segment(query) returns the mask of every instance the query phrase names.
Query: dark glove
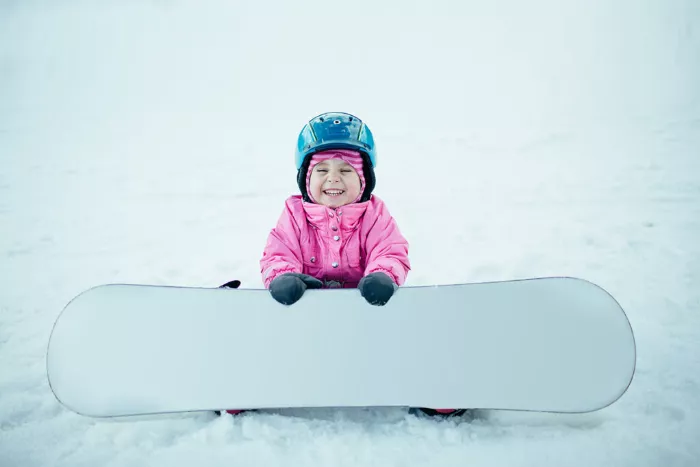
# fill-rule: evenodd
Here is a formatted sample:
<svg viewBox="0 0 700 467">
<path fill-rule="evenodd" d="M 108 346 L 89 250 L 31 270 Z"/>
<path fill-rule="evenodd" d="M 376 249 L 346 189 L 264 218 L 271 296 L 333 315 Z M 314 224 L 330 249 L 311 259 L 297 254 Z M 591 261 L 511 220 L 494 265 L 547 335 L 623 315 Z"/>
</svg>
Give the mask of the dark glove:
<svg viewBox="0 0 700 467">
<path fill-rule="evenodd" d="M 314 289 L 318 289 L 323 286 L 323 282 L 311 276 L 298 273 L 285 273 L 277 277 L 270 283 L 269 288 L 271 294 L 275 300 L 284 305 L 290 305 L 296 302 L 300 299 L 307 288 Z"/>
<path fill-rule="evenodd" d="M 380 272 L 376 272 L 367 275 L 361 279 L 358 285 L 361 295 L 365 298 L 367 302 L 373 305 L 378 305 L 382 306 L 386 304 L 398 288 L 398 287 L 390 277 L 386 273 Z"/>
</svg>

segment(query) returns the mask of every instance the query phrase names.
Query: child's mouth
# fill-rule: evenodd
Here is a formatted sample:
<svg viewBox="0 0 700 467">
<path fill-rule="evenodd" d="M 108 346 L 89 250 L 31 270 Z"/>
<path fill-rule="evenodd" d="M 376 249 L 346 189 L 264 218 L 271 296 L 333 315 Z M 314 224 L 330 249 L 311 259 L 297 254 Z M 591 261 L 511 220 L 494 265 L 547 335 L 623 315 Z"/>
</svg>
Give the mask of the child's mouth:
<svg viewBox="0 0 700 467">
<path fill-rule="evenodd" d="M 324 190 L 323 192 L 325 195 L 333 197 L 342 195 L 344 192 L 344 190 Z"/>
</svg>

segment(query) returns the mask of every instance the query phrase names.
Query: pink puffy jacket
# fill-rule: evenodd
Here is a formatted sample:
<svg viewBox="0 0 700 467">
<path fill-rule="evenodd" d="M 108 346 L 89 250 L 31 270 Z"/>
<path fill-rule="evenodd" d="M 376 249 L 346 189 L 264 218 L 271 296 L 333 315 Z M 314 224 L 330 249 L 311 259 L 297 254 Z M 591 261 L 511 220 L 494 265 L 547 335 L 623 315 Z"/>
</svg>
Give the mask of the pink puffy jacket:
<svg viewBox="0 0 700 467">
<path fill-rule="evenodd" d="M 324 288 L 338 287 L 355 288 L 363 276 L 373 272 L 381 271 L 387 273 L 399 287 L 404 283 L 410 267 L 408 256 L 408 243 L 400 232 L 396 223 L 383 202 L 373 194 L 368 202 L 350 204 L 334 209 L 322 205 L 304 202 L 299 194 L 285 200 L 285 208 L 275 228 L 270 232 L 260 263 L 263 282 L 267 289 L 274 278 L 283 273 L 292 272 L 307 274 L 324 281 Z"/>
</svg>

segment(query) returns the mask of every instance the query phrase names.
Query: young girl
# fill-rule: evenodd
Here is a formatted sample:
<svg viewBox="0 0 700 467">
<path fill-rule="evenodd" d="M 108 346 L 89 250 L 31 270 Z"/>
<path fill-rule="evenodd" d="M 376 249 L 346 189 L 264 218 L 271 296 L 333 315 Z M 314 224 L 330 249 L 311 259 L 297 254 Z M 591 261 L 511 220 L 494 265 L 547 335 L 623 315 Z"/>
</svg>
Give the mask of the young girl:
<svg viewBox="0 0 700 467">
<path fill-rule="evenodd" d="M 263 282 L 275 300 L 286 305 L 294 305 L 308 288 L 359 288 L 362 295 L 371 305 L 385 305 L 398 287 L 404 283 L 410 267 L 408 256 L 408 244 L 383 201 L 372 194 L 375 184 L 376 153 L 372 133 L 359 118 L 345 113 L 326 113 L 316 117 L 306 124 L 299 135 L 296 153 L 297 181 L 301 194 L 289 197 L 275 228 L 270 232 L 260 263 Z"/>
<path fill-rule="evenodd" d="M 360 119 L 350 114 L 333 112 L 319 115 L 306 124 L 299 135 L 296 152 L 297 183 L 301 194 L 288 197 L 276 226 L 269 234 L 260 262 L 263 283 L 274 299 L 285 305 L 295 304 L 307 289 L 328 288 L 357 288 L 369 304 L 380 306 L 385 305 L 404 282 L 409 271 L 408 244 L 383 201 L 373 194 L 377 157 L 372 132 Z M 425 413 L 462 413 L 451 409 L 417 409 Z M 229 413 L 240 413 L 229 409 Z"/>
</svg>

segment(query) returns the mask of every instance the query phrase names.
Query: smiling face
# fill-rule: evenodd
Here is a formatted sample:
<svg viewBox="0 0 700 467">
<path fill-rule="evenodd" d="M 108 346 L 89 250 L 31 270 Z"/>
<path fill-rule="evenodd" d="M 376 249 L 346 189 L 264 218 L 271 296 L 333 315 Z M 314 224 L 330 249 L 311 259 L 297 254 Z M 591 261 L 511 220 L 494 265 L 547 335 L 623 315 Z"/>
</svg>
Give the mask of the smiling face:
<svg viewBox="0 0 700 467">
<path fill-rule="evenodd" d="M 308 191 L 315 202 L 333 208 L 352 203 L 360 196 L 361 184 L 360 178 L 354 168 L 346 162 L 340 159 L 330 159 L 319 163 L 314 166 L 310 175 Z"/>
</svg>

